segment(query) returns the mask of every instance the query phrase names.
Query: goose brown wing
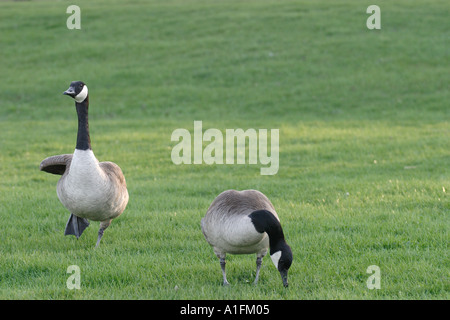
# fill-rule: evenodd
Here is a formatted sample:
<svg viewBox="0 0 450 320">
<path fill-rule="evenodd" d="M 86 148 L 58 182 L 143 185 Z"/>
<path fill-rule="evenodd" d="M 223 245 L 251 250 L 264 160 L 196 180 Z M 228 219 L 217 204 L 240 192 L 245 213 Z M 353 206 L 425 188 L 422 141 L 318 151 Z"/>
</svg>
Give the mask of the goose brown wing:
<svg viewBox="0 0 450 320">
<path fill-rule="evenodd" d="M 99 165 L 102 169 L 109 177 L 115 183 L 120 186 L 124 188 L 126 188 L 126 183 L 125 178 L 120 167 L 116 164 L 112 162 L 106 161 L 104 162 L 100 162 Z"/>
<path fill-rule="evenodd" d="M 73 155 L 71 154 L 61 154 L 63 155 L 58 155 L 49 157 L 43 160 L 40 165 L 40 170 L 43 171 L 54 174 L 63 175 L 68 167 L 70 167 L 70 164 L 72 160 Z"/>
</svg>

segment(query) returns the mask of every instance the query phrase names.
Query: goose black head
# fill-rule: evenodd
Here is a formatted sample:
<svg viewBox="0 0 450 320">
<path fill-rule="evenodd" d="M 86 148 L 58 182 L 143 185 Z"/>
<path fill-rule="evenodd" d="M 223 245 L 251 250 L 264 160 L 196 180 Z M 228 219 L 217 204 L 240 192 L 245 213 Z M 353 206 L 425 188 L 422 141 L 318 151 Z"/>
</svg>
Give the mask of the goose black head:
<svg viewBox="0 0 450 320">
<path fill-rule="evenodd" d="M 277 251 L 273 253 L 271 253 L 271 258 L 274 264 L 277 268 L 281 276 L 284 287 L 288 287 L 288 279 L 287 281 L 288 271 L 293 261 L 293 257 L 291 249 L 287 243 L 284 243 L 281 248 Z"/>
<path fill-rule="evenodd" d="M 63 92 L 64 95 L 68 95 L 73 98 L 76 102 L 80 103 L 84 101 L 87 98 L 88 94 L 88 89 L 84 82 L 80 81 L 75 81 L 71 82 L 70 86 L 67 90 Z"/>
<path fill-rule="evenodd" d="M 273 263 L 280 273 L 284 287 L 288 287 L 288 283 L 287 279 L 288 271 L 292 263 L 293 259 L 292 251 L 289 245 L 286 243 L 281 225 L 278 219 L 270 211 L 264 210 L 256 210 L 249 215 L 256 230 L 261 233 L 265 232 L 269 235 L 270 255 Z"/>
</svg>

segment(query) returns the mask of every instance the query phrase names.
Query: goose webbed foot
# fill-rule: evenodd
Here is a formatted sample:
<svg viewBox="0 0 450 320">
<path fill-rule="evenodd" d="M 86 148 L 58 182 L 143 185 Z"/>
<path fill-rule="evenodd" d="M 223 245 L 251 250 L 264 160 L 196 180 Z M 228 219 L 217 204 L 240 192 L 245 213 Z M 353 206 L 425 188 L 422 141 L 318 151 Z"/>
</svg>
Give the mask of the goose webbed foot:
<svg viewBox="0 0 450 320">
<path fill-rule="evenodd" d="M 71 214 L 66 225 L 64 235 L 75 235 L 77 239 L 80 237 L 83 232 L 89 225 L 89 221 L 85 218 L 81 218 L 73 214 Z"/>
</svg>

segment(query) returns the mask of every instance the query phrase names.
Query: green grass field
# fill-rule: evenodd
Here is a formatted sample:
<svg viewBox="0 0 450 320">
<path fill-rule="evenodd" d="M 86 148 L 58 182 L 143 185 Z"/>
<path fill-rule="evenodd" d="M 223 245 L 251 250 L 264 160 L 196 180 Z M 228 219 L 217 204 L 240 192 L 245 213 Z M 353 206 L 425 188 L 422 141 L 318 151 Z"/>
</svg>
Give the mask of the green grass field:
<svg viewBox="0 0 450 320">
<path fill-rule="evenodd" d="M 381 30 L 366 29 L 367 7 L 374 3 L 366 1 L 126 1 L 76 1 L 81 9 L 81 30 L 66 29 L 68 2 L 36 1 L 0 3 L 0 299 L 446 299 L 450 298 L 449 219 L 450 206 L 449 7 L 446 0 L 418 1 L 377 1 L 381 9 Z M 94 249 L 99 223 L 93 222 L 80 239 L 62 235 L 69 214 L 56 197 L 57 177 L 39 171 L 39 162 L 47 156 L 74 152 L 77 124 L 74 102 L 61 94 L 73 80 L 84 80 L 90 88 L 90 125 L 93 150 L 100 161 L 110 160 L 121 166 L 127 180 L 130 200 L 126 211 L 107 228 L 99 249 Z M 254 255 L 229 256 L 226 268 L 231 287 L 222 287 L 219 261 L 201 234 L 200 221 L 213 199 L 225 189 L 258 189 L 268 196 L 276 208 L 295 258 L 289 274 L 290 287 L 285 289 L 269 257 L 264 259 L 258 286 L 254 287 L 255 261 Z M 192 131 L 194 119 L 203 121 L 203 129 L 263 128 L 280 130 L 280 163 L 277 175 L 260 176 L 261 165 L 173 165 L 171 133 L 179 127 Z M 66 286 L 69 265 L 81 267 L 81 290 L 69 290 Z M 369 290 L 366 285 L 369 265 L 379 265 L 381 272 L 381 289 Z"/>
</svg>

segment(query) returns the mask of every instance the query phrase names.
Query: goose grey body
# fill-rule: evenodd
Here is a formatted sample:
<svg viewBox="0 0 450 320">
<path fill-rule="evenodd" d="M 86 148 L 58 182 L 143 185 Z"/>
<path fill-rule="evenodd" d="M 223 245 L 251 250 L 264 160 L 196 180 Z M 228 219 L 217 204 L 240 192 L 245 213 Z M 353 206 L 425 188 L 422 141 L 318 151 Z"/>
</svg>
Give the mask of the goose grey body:
<svg viewBox="0 0 450 320">
<path fill-rule="evenodd" d="M 285 241 L 284 236 L 277 213 L 269 199 L 263 194 L 256 190 L 246 190 L 242 191 L 228 190 L 223 192 L 213 201 L 201 223 L 202 231 L 207 241 L 213 248 L 215 254 L 220 260 L 223 276 L 223 285 L 229 284 L 226 278 L 225 265 L 226 254 L 256 254 L 256 262 L 257 266 L 255 284 L 257 283 L 262 260 L 270 248 L 271 258 L 275 265 L 282 275 L 283 284 L 287 287 L 287 272 L 292 261 L 292 251 Z"/>
<path fill-rule="evenodd" d="M 41 162 L 40 170 L 55 174 L 62 175 L 57 184 L 57 194 L 60 201 L 71 213 L 65 229 L 65 235 L 73 234 L 78 238 L 89 224 L 89 220 L 101 222 L 96 246 L 98 246 L 105 230 L 110 225 L 111 220 L 119 216 L 124 210 L 128 202 L 129 197 L 124 176 L 119 166 L 111 162 L 99 162 L 91 149 L 87 113 L 89 104 L 88 100 L 87 87 L 81 82 L 72 82 L 71 86 L 65 93 L 75 98 L 79 123 L 76 149 L 73 154 L 68 154 L 53 156 L 45 159 Z"/>
</svg>

